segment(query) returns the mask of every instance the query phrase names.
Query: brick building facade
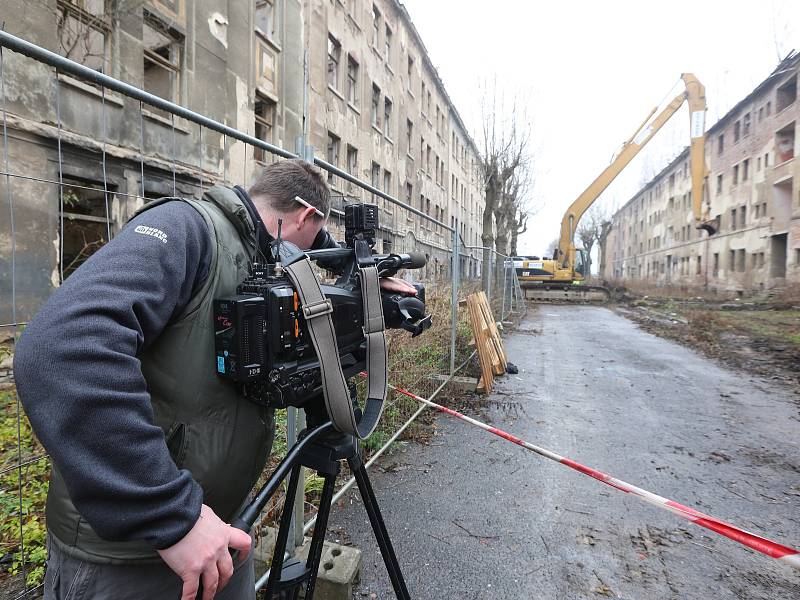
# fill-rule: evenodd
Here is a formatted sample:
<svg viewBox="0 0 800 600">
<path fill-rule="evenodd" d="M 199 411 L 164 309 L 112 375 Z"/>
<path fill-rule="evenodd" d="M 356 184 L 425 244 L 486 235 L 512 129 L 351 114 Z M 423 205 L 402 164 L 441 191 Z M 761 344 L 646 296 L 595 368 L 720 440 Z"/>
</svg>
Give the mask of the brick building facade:
<svg viewBox="0 0 800 600">
<path fill-rule="evenodd" d="M 308 142 L 318 155 L 449 225 L 457 217 L 466 242 L 477 240 L 482 205 L 473 167 L 478 153 L 443 86 L 405 9 L 395 0 L 232 0 L 228 2 L 173 0 L 8 0 L 0 5 L 0 18 L 10 33 L 263 140 L 294 151 L 302 139 L 306 109 Z M 109 239 L 146 200 L 167 195 L 198 196 L 203 188 L 222 181 L 247 185 L 261 166 L 276 159 L 263 151 L 116 93 L 102 89 L 7 50 L 3 52 L 4 103 L 8 136 L 8 185 L 0 185 L 0 206 L 14 205 L 14 233 L 10 219 L 0 218 L 0 324 L 28 320 L 54 287 L 92 252 Z M 384 248 L 420 249 L 433 255 L 428 277 L 445 274 L 450 243 L 448 233 L 381 201 L 383 228 L 379 235 Z M 374 200 L 331 177 L 335 207 L 352 200 Z M 464 258 L 463 268 L 478 271 L 478 260 Z M 12 246 L 15 256 L 13 289 L 16 311 L 12 310 Z"/>
<path fill-rule="evenodd" d="M 797 84 L 800 55 L 791 53 L 767 78 L 706 132 L 706 163 L 709 170 L 704 192 L 711 205 L 710 216 L 719 218 L 720 230 L 711 237 L 693 227 L 687 148 L 614 215 L 612 228 L 604 246 L 603 278 L 734 292 L 751 292 L 800 282 L 800 174 L 795 157 L 797 151 L 795 129 L 800 109 L 797 100 Z"/>
</svg>

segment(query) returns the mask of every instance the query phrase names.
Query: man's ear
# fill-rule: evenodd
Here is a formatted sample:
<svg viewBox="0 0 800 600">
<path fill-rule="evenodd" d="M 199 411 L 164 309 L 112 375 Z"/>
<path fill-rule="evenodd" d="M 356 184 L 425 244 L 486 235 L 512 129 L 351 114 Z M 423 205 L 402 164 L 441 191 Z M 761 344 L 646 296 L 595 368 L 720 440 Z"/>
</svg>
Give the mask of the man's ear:
<svg viewBox="0 0 800 600">
<path fill-rule="evenodd" d="M 314 222 L 316 215 L 316 211 L 313 207 L 309 207 L 301 210 L 297 220 L 298 228 L 302 228 L 306 224 L 310 224 Z"/>
</svg>

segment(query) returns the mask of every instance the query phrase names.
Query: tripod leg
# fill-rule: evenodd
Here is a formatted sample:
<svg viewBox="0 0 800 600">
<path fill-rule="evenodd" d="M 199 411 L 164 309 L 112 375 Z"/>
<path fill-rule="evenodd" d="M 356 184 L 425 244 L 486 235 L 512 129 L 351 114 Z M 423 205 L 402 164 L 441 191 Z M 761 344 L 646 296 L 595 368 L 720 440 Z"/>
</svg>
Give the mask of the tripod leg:
<svg viewBox="0 0 800 600">
<path fill-rule="evenodd" d="M 324 479 L 324 484 L 319 505 L 319 509 L 314 526 L 314 531 L 310 545 L 306 566 L 310 573 L 306 588 L 304 597 L 308 599 L 313 598 L 313 594 L 318 574 L 322 551 L 324 546 L 324 540 L 327 529 L 327 524 L 331 507 L 331 501 L 333 496 L 336 478 L 335 474 L 328 473 L 323 475 Z"/>
<path fill-rule="evenodd" d="M 348 462 L 355 478 L 372 526 L 373 531 L 375 536 L 396 595 L 399 600 L 411 600 L 387 530 L 379 509 L 375 495 L 360 456 L 349 458 Z"/>
<path fill-rule="evenodd" d="M 266 589 L 266 598 L 270 600 L 272 599 L 281 576 L 283 568 L 284 557 L 290 526 L 292 514 L 291 503 L 296 494 L 301 466 L 299 463 L 293 467 L 287 489 L 285 505 L 282 513 L 280 526 L 274 548 L 270 574 Z"/>
</svg>

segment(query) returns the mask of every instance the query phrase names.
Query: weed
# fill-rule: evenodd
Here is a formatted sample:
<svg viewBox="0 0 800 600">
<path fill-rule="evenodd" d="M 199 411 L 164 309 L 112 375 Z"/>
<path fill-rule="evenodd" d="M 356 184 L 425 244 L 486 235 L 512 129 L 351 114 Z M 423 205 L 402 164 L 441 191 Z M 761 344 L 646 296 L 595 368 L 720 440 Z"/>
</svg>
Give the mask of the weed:
<svg viewBox="0 0 800 600">
<path fill-rule="evenodd" d="M 27 586 L 36 586 L 43 580 L 46 557 L 45 538 L 44 509 L 49 481 L 49 462 L 44 455 L 44 451 L 34 436 L 27 418 L 23 413 L 18 419 L 16 394 L 13 390 L 0 392 L 0 469 L 4 472 L 0 477 L 0 543 L 3 553 L 11 554 L 11 562 L 5 567 L 9 575 L 21 574 L 24 561 Z"/>
</svg>

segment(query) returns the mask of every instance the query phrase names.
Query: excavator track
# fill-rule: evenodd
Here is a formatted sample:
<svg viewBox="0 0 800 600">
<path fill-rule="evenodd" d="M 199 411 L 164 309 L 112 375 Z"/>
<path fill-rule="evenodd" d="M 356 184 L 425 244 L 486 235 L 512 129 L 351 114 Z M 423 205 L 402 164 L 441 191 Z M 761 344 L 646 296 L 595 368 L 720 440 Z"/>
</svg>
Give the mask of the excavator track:
<svg viewBox="0 0 800 600">
<path fill-rule="evenodd" d="M 529 284 L 521 283 L 526 299 L 541 303 L 580 303 L 605 304 L 609 302 L 611 297 L 610 291 L 606 288 L 601 286 L 579 285 L 560 286 Z"/>
</svg>

